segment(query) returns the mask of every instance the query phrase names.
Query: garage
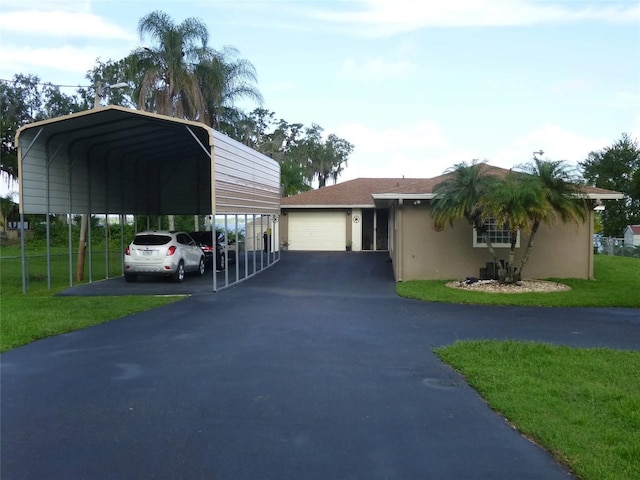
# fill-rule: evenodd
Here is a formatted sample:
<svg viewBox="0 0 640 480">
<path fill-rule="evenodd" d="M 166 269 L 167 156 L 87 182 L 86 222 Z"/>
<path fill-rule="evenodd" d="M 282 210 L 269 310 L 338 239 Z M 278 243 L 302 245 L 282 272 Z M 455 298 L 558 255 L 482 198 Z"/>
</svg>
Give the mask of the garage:
<svg viewBox="0 0 640 480">
<path fill-rule="evenodd" d="M 293 212 L 288 213 L 289 245 L 289 250 L 320 251 L 344 251 L 346 243 L 346 216 L 344 212 L 340 211 L 317 211 Z"/>
</svg>

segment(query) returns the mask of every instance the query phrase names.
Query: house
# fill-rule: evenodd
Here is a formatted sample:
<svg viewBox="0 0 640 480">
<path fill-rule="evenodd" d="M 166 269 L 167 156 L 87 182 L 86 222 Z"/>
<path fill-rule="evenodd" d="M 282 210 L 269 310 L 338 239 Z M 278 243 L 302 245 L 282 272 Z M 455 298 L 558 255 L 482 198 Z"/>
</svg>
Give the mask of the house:
<svg viewBox="0 0 640 480">
<path fill-rule="evenodd" d="M 624 232 L 624 246 L 640 246 L 640 225 L 628 225 Z"/>
<path fill-rule="evenodd" d="M 353 251 L 387 250 L 392 260 L 396 281 L 422 279 L 455 279 L 476 276 L 491 258 L 482 239 L 466 221 L 455 222 L 453 226 L 441 229 L 434 226 L 431 215 L 431 200 L 434 196 L 434 187 L 445 179 L 447 174 L 432 178 L 361 178 L 281 199 L 280 240 L 291 250 L 344 251 L 349 245 Z M 585 187 L 584 192 L 593 203 L 584 223 L 578 225 L 557 223 L 551 226 L 541 225 L 523 275 L 527 278 L 593 278 L 593 249 L 592 245 L 594 218 L 593 208 L 597 202 L 622 198 L 619 193 L 594 187 Z M 496 239 L 495 245 L 501 259 L 507 259 L 509 244 Z M 528 241 L 527 234 L 521 232 L 516 255 L 518 262 Z M 505 174 L 507 170 L 491 167 L 499 174 Z"/>
</svg>

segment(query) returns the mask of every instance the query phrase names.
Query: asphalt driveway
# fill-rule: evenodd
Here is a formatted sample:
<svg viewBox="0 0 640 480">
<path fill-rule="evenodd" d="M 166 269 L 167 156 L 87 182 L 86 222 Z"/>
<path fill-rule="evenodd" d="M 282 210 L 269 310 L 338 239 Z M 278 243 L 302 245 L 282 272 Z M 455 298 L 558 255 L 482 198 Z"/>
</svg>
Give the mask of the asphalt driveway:
<svg viewBox="0 0 640 480">
<path fill-rule="evenodd" d="M 640 345 L 640 310 L 483 307 L 423 303 L 397 297 L 387 256 L 376 253 L 285 253 L 277 264 L 258 275 L 218 293 L 197 294 L 167 306 L 19 348 L 1 355 L 1 479 L 494 479 L 567 479 L 569 475 L 545 451 L 523 438 L 489 408 L 461 377 L 438 360 L 431 348 L 462 338 L 517 338 L 574 345 L 638 349 Z"/>
</svg>

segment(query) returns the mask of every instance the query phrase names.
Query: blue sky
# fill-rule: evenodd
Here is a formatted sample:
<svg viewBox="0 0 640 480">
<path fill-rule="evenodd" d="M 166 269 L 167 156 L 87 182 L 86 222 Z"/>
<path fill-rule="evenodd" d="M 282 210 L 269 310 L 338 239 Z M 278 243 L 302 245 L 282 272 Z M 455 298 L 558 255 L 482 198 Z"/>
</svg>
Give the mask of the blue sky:
<svg viewBox="0 0 640 480">
<path fill-rule="evenodd" d="M 211 47 L 235 46 L 256 68 L 265 107 L 290 123 L 316 123 L 356 145 L 341 181 L 362 177 L 432 177 L 458 162 L 479 159 L 508 168 L 530 160 L 533 152 L 543 149 L 547 158 L 575 163 L 620 138 L 623 131 L 640 138 L 640 1 L 437 0 L 333 0 L 329 1 L 247 0 L 166 1 L 128 0 L 0 0 L 0 79 L 11 79 L 15 73 L 37 74 L 42 81 L 66 85 L 86 85 L 85 72 L 93 67 L 96 59 L 119 59 L 144 42 L 137 35 L 137 20 L 156 9 L 166 12 L 178 23 L 189 17 L 199 17 L 209 28 Z"/>
</svg>

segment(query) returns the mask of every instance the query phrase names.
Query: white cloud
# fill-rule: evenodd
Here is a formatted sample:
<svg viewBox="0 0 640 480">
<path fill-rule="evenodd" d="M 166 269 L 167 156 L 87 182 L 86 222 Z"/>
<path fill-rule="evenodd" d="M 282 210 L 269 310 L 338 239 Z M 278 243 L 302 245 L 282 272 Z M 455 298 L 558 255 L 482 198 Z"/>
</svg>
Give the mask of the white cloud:
<svg viewBox="0 0 640 480">
<path fill-rule="evenodd" d="M 103 56 L 105 53 L 109 53 L 107 49 L 92 47 L 78 48 L 70 46 L 64 46 L 49 48 L 38 48 L 4 45 L 0 52 L 0 74 L 5 78 L 19 72 L 37 72 L 46 67 L 57 71 L 83 75 L 94 66 L 96 60 L 99 56 L 104 60 L 111 58 L 119 58 L 129 53 L 126 49 L 121 52 L 112 51 L 113 57 Z M 50 78 L 42 78 L 43 82 L 55 80 Z"/>
<path fill-rule="evenodd" d="M 385 177 L 430 178 L 441 174 L 447 169 L 460 162 L 470 162 L 474 159 L 484 160 L 492 165 L 504 168 L 512 168 L 530 161 L 533 157 L 533 151 L 544 150 L 543 158 L 554 160 L 563 160 L 574 166 L 585 160 L 589 152 L 601 149 L 614 141 L 603 136 L 597 137 L 588 137 L 553 124 L 549 123 L 488 149 L 473 145 L 461 146 L 454 140 L 448 140 L 437 124 L 431 120 L 425 120 L 412 126 L 407 126 L 401 129 L 377 129 L 358 124 L 347 124 L 338 129 L 338 134 L 355 145 L 355 149 L 340 181 L 363 177 Z M 640 133 L 640 113 L 635 130 L 630 134 Z"/>
<path fill-rule="evenodd" d="M 610 138 L 602 137 L 588 137 L 565 129 L 557 125 L 548 123 L 511 141 L 505 148 L 497 150 L 495 154 L 489 157 L 489 163 L 504 167 L 509 167 L 528 162 L 533 158 L 533 151 L 544 150 L 543 157 L 553 160 L 563 160 L 573 165 L 585 160 L 589 152 L 600 149 L 612 142 Z"/>
<path fill-rule="evenodd" d="M 350 11 L 326 11 L 316 10 L 313 14 L 317 19 L 351 26 L 362 27 L 357 33 L 367 36 L 383 36 L 406 32 L 428 27 L 471 27 L 516 26 L 596 20 L 617 23 L 634 23 L 640 19 L 640 5 L 634 2 L 627 3 L 603 4 L 596 3 L 589 6 L 582 2 L 572 4 L 564 3 L 539 2 L 531 0 L 473 0 L 435 1 L 397 0 L 390 2 L 386 0 L 363 0 L 348 4 L 361 6 Z"/>
<path fill-rule="evenodd" d="M 86 38 L 115 40 L 136 41 L 136 36 L 122 28 L 95 15 L 85 12 L 30 10 L 22 10 L 20 11 L 6 12 L 0 18 L 0 28 L 5 36 L 7 33 L 27 34 L 32 36 L 43 37 Z"/>
<path fill-rule="evenodd" d="M 92 0 L 29 0 L 29 8 L 32 10 L 44 10 L 49 11 L 54 10 L 72 12 L 90 12 Z M 25 5 L 25 0 L 2 0 L 3 8 L 19 9 L 23 9 Z"/>
<path fill-rule="evenodd" d="M 336 128 L 336 134 L 352 143 L 355 147 L 347 168 L 340 179 L 342 181 L 360 177 L 428 177 L 438 175 L 448 166 L 434 160 L 439 152 L 448 145 L 448 140 L 437 123 L 429 119 L 424 120 L 408 125 L 402 125 L 392 128 L 376 128 L 361 124 L 349 123 Z"/>
</svg>

